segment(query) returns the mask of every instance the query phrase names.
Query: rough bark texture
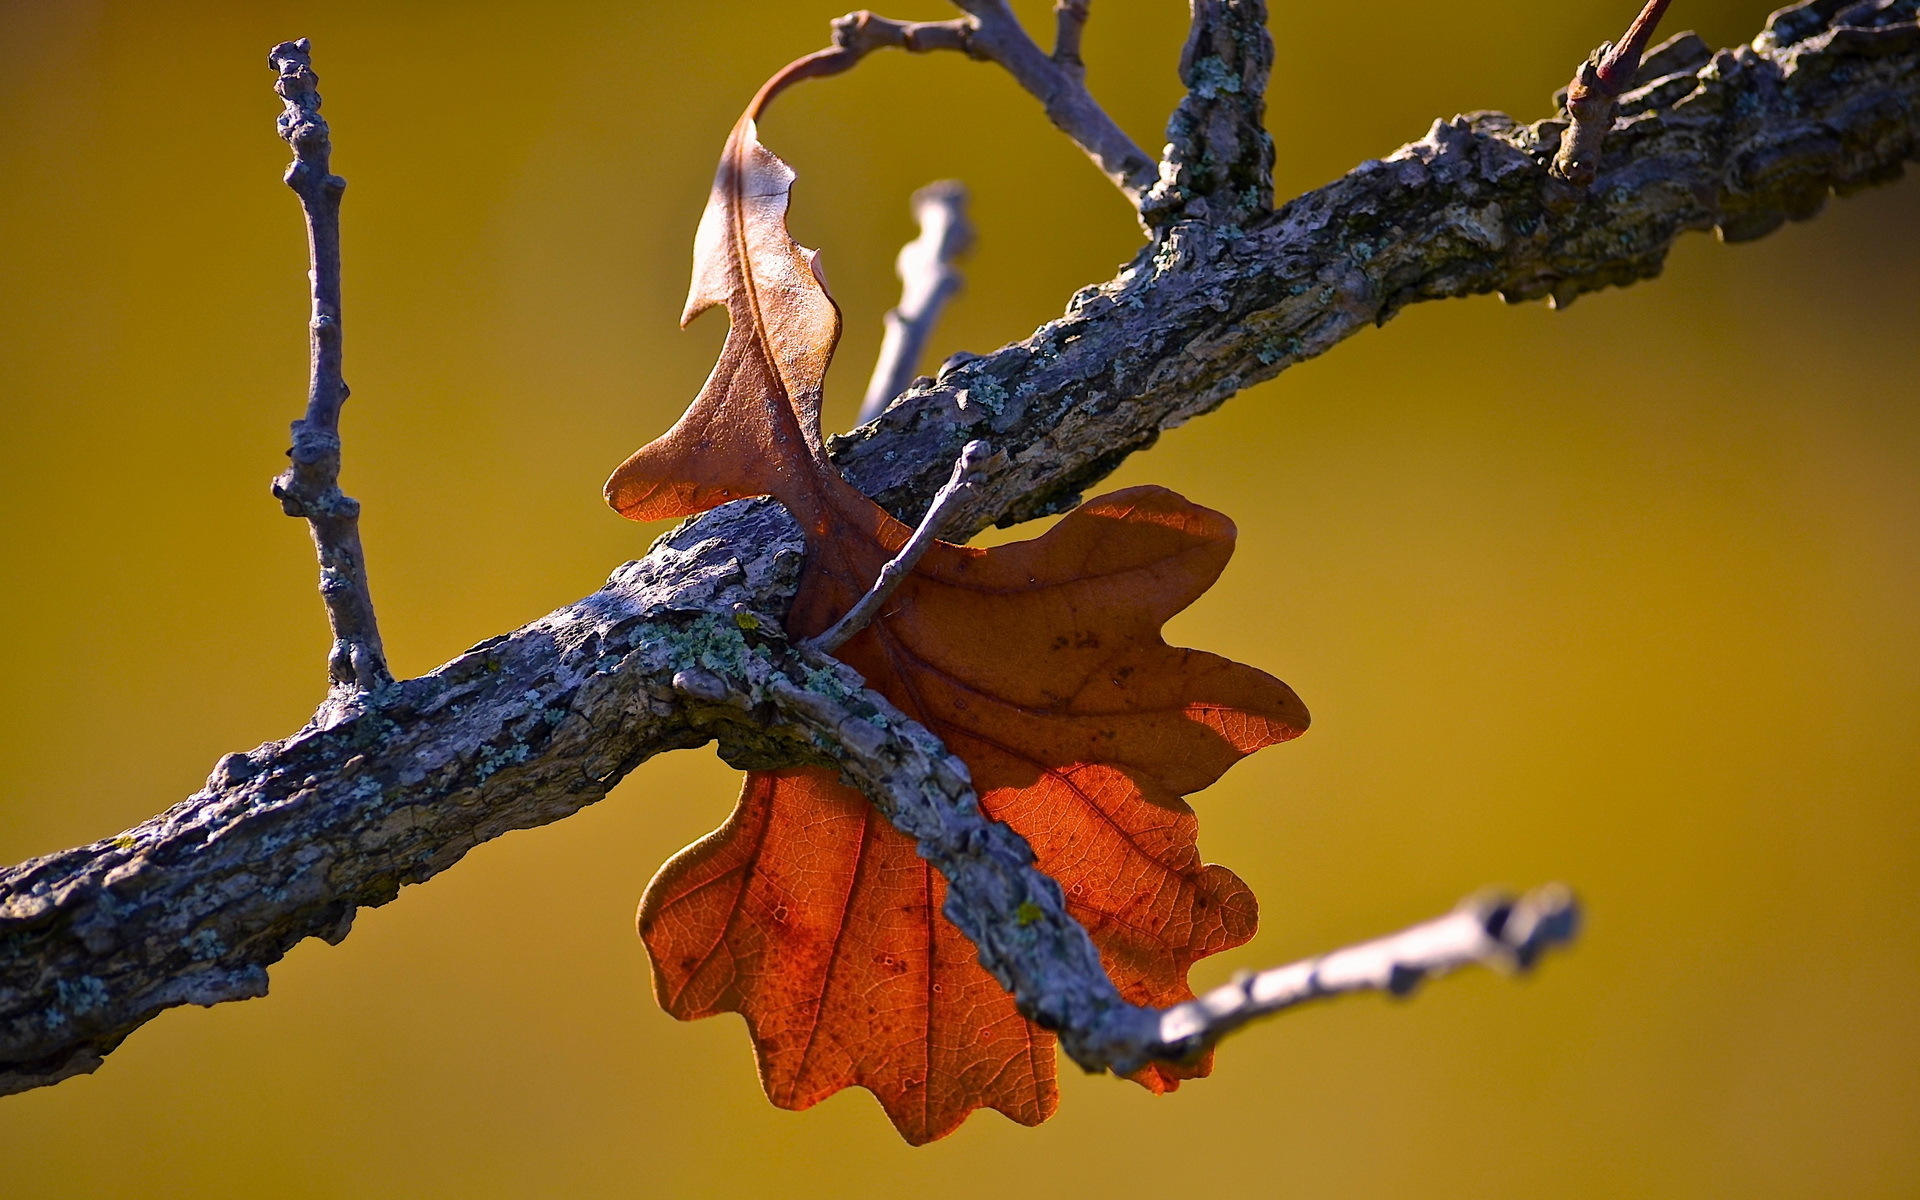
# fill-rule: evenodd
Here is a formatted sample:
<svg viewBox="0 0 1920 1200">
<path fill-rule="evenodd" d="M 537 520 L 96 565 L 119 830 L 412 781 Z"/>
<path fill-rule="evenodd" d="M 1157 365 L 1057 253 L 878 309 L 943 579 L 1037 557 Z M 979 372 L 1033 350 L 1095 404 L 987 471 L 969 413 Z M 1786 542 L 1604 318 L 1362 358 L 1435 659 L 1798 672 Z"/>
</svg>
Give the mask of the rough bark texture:
<svg viewBox="0 0 1920 1200">
<path fill-rule="evenodd" d="M 874 422 L 834 442 L 835 458 L 855 483 L 909 523 L 932 495 L 964 442 L 984 437 L 1014 462 L 975 491 L 955 528 L 1011 523 L 1071 508 L 1083 490 L 1159 435 L 1418 301 L 1499 292 L 1511 301 L 1548 297 L 1563 305 L 1584 292 L 1655 277 L 1676 237 L 1713 228 L 1727 241 L 1747 240 L 1818 212 L 1828 196 L 1896 179 L 1920 143 L 1920 32 L 1914 0 L 1855 4 L 1841 15 L 1872 24 L 1832 24 L 1833 0 L 1781 11 L 1754 44 L 1691 59 L 1701 40 L 1685 33 L 1649 53 L 1637 87 L 1623 94 L 1595 184 L 1580 190 L 1548 173 L 1565 119 L 1522 125 L 1502 113 L 1482 112 L 1435 122 L 1426 137 L 1299 198 L 1247 230 L 1191 220 L 1173 225 L 1113 281 L 1076 293 L 1065 314 L 1020 343 L 952 365 L 931 385 L 910 390 Z"/>
<path fill-rule="evenodd" d="M 1160 166 L 1158 180 L 1141 204 L 1143 219 L 1156 228 L 1184 219 L 1243 226 L 1272 213 L 1273 142 L 1264 124 L 1264 98 L 1275 55 L 1264 0 L 1192 0 L 1193 20 L 1180 63 L 1180 76 L 1188 91 L 1169 121 L 1167 153 Z"/>
<path fill-rule="evenodd" d="M 1623 92 L 1637 83 L 1643 56 L 1660 19 L 1672 0 L 1648 0 L 1619 43 L 1604 43 L 1582 63 L 1560 100 L 1569 120 L 1550 168 L 1555 175 L 1580 187 L 1590 186 L 1597 174 L 1604 145 L 1610 134 L 1616 103 Z"/>
<path fill-rule="evenodd" d="M 122 836 L 0 870 L 0 1091 L 22 1090 L 91 1069 L 134 1028 L 166 1007 L 261 995 L 268 966 L 308 935 L 339 941 L 358 906 L 383 903 L 499 833 L 556 820 L 595 800 L 647 756 L 717 738 L 735 766 L 834 763 L 917 839 L 954 885 L 951 915 L 1032 1017 L 1057 1027 L 1077 1060 L 1123 1065 L 1143 1046 L 1173 1053 L 1139 1009 L 1111 1007 L 1092 951 L 1009 830 L 977 818 L 963 768 L 838 665 L 789 647 L 777 631 L 802 558 L 798 530 L 774 504 L 749 501 L 677 529 L 592 596 L 471 651 L 427 676 L 387 687 L 285 740 L 221 760 L 203 791 Z M 927 507 L 965 442 L 982 436 L 1004 451 L 955 520 L 969 530 L 1059 510 L 1126 456 L 1177 424 L 1415 301 L 1499 290 L 1512 299 L 1575 294 L 1653 276 L 1679 233 L 1710 227 L 1737 241 L 1814 214 L 1828 195 L 1895 178 L 1920 143 L 1920 0 L 1813 1 L 1778 13 L 1756 43 L 1701 59 L 1683 35 L 1647 55 L 1641 86 L 1624 94 L 1594 187 L 1582 192 L 1547 173 L 1563 122 L 1521 126 L 1499 113 L 1463 117 L 1244 228 L 1189 219 L 1173 225 L 1113 282 L 1078 293 L 1064 316 L 1023 342 L 949 370 L 837 446 L 849 477 L 910 523 Z M 1188 162 L 1205 158 L 1204 123 L 1186 132 Z"/>
<path fill-rule="evenodd" d="M 132 1029 L 168 1006 L 254 997 L 266 992 L 266 967 L 305 937 L 344 938 L 357 907 L 391 901 L 401 886 L 431 878 L 477 845 L 511 830 L 549 824 L 599 799 L 640 761 L 665 750 L 700 745 L 716 736 L 698 692 L 703 664 L 726 672 L 748 651 L 744 622 L 776 629 L 803 557 L 799 528 L 771 501 L 738 505 L 659 543 L 645 561 L 623 566 L 600 592 L 470 651 L 426 676 L 394 684 L 318 726 L 219 761 L 202 792 L 118 837 L 0 870 L 0 1094 L 91 1070 Z M 805 736 L 764 734 L 749 724 L 727 749 L 744 766 L 806 758 Z M 693 671 L 693 696 L 673 680 Z"/>
</svg>

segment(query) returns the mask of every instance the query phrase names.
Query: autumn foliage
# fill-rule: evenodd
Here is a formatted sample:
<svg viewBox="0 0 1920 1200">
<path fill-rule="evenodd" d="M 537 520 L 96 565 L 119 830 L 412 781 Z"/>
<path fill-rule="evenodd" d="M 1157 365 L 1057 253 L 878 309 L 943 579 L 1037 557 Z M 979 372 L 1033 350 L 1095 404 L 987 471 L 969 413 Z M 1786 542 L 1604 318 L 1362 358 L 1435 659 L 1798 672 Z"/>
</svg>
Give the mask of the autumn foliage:
<svg viewBox="0 0 1920 1200">
<path fill-rule="evenodd" d="M 1232 552 L 1229 520 L 1163 489 L 1142 486 L 1088 501 L 1039 539 L 985 550 L 938 543 L 873 622 L 837 652 L 878 691 L 936 733 L 969 765 L 984 810 L 1024 835 L 1091 935 L 1123 996 L 1158 1007 L 1190 998 L 1186 972 L 1197 959 L 1247 941 L 1257 923 L 1254 896 L 1228 869 L 1199 860 L 1196 819 L 1184 800 L 1250 751 L 1299 735 L 1309 718 L 1292 690 L 1270 676 L 1211 654 L 1166 646 L 1160 626 L 1211 586 Z M 1026 1125 L 1044 1121 L 1056 1108 L 1053 1038 L 1024 1019 L 942 912 L 944 880 L 864 797 L 822 769 L 749 772 L 738 806 L 720 829 L 673 857 L 649 886 L 638 917 L 662 1007 L 683 1020 L 734 1010 L 747 1019 L 767 1094 L 779 1106 L 802 1109 L 851 1084 L 869 1088 L 910 1143 L 947 1135 L 976 1107 L 991 1107 Z M 758 142 L 755 118 L 784 80 L 776 76 L 731 132 L 697 236 L 692 286 L 683 321 L 724 305 L 731 327 L 713 375 L 678 424 L 619 467 L 606 487 L 610 504 L 636 521 L 685 516 L 743 496 L 774 495 L 804 527 L 809 552 L 787 629 L 795 638 L 819 633 L 857 601 L 912 532 L 843 480 L 824 454 L 819 433 L 820 391 L 841 323 L 810 254 L 792 241 L 784 220 L 793 172 Z M 1210 1069 L 1207 1062 L 1150 1065 L 1134 1078 L 1158 1093 Z"/>
</svg>

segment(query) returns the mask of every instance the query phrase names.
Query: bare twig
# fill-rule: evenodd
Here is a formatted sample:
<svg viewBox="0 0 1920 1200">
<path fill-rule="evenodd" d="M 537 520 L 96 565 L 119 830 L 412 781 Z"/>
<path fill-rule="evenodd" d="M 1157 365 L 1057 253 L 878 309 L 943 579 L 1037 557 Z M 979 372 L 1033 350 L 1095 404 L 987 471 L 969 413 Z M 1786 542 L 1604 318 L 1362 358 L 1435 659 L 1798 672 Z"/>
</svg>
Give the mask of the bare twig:
<svg viewBox="0 0 1920 1200">
<path fill-rule="evenodd" d="M 895 21 L 861 9 L 831 21 L 834 45 L 856 59 L 880 48 L 899 48 L 918 53 L 940 50 L 952 50 L 971 54 L 972 23 L 964 18 L 938 22 L 905 22 Z"/>
<path fill-rule="evenodd" d="M 284 178 L 301 200 L 308 230 L 312 308 L 310 323 L 310 386 L 305 414 L 292 424 L 291 466 L 274 480 L 273 491 L 288 515 L 308 519 L 320 562 L 320 588 L 334 639 L 328 659 L 330 686 L 329 707 L 391 683 L 371 598 L 358 525 L 359 503 L 338 489 L 341 452 L 339 416 L 349 391 L 342 376 L 342 335 L 339 206 L 347 181 L 329 171 L 330 141 L 306 38 L 274 47 L 268 63 L 278 73 L 274 89 L 286 102 L 277 127 L 296 155 Z"/>
<path fill-rule="evenodd" d="M 1648 0 L 1619 43 L 1604 43 L 1583 62 L 1567 90 L 1566 109 L 1570 123 L 1551 166 L 1555 174 L 1579 187 L 1588 187 L 1597 176 L 1603 144 L 1610 129 L 1616 103 L 1634 79 L 1654 30 L 1672 0 Z"/>
<path fill-rule="evenodd" d="M 1025 31 L 1005 0 L 953 0 L 969 17 L 956 21 L 925 23 L 897 22 L 862 9 L 832 22 L 834 46 L 787 67 L 760 95 L 758 106 L 798 79 L 840 73 L 877 48 L 896 47 L 912 51 L 959 50 L 976 59 L 997 62 L 1042 103 L 1051 122 L 1074 140 L 1137 209 L 1157 176 L 1154 160 L 1125 134 L 1087 91 L 1078 57 L 1079 33 L 1087 12 L 1088 0 L 1062 0 L 1059 20 L 1060 46 L 1052 56 L 1040 48 Z"/>
<path fill-rule="evenodd" d="M 969 52 L 996 61 L 1043 104 L 1050 121 L 1078 144 L 1137 209 L 1157 176 L 1156 162 L 1125 134 L 1086 89 L 1082 69 L 1068 70 L 1034 43 L 1004 0 L 953 0 L 976 22 Z M 1076 46 L 1080 19 L 1068 43 Z M 1081 2 L 1076 10 L 1084 15 L 1086 4 Z"/>
<path fill-rule="evenodd" d="M 1143 220 L 1156 229 L 1179 220 L 1201 220 L 1218 224 L 1245 225 L 1264 217 L 1272 210 L 1273 142 L 1264 125 L 1264 96 L 1275 55 L 1264 0 L 1191 0 L 1191 29 L 1180 60 L 1180 76 L 1188 90 L 1168 123 L 1166 152 L 1158 168 L 1160 175 L 1142 205 Z"/>
<path fill-rule="evenodd" d="M 788 64 L 764 83 L 748 106 L 748 113 L 757 119 L 774 97 L 801 80 L 827 77 L 847 71 L 874 50 L 889 47 L 903 48 L 915 53 L 954 49 L 978 58 L 972 44 L 974 25 L 965 19 L 936 22 L 898 22 L 863 10 L 832 20 L 832 45 Z"/>
<path fill-rule="evenodd" d="M 958 181 L 940 181 L 915 191 L 911 205 L 919 227 L 919 235 L 903 247 L 896 259 L 896 271 L 903 284 L 900 303 L 886 314 L 884 339 L 857 419 L 862 424 L 872 419 L 912 382 L 917 366 L 945 306 L 963 282 L 953 262 L 970 249 L 975 234 L 966 214 L 967 191 Z"/>
<path fill-rule="evenodd" d="M 976 440 L 968 443 L 955 463 L 949 480 L 936 494 L 926 513 L 898 553 L 882 569 L 870 589 L 833 625 L 807 643 L 810 649 L 829 654 L 836 650 L 872 620 L 888 598 L 912 572 L 919 561 L 938 539 L 968 488 L 980 480 L 979 469 L 991 455 L 987 442 Z"/>
<path fill-rule="evenodd" d="M 1571 892 L 1559 885 L 1548 885 L 1516 900 L 1500 895 L 1471 897 L 1447 915 L 1388 936 L 1283 967 L 1239 975 L 1232 982 L 1161 1013 L 1158 1032 L 1167 1056 L 1178 1057 L 1181 1046 L 1204 1047 L 1249 1021 L 1315 1000 L 1363 991 L 1408 995 L 1421 981 L 1467 966 L 1484 966 L 1507 971 L 1530 969 L 1547 949 L 1570 942 L 1577 930 L 1579 911 Z"/>
</svg>

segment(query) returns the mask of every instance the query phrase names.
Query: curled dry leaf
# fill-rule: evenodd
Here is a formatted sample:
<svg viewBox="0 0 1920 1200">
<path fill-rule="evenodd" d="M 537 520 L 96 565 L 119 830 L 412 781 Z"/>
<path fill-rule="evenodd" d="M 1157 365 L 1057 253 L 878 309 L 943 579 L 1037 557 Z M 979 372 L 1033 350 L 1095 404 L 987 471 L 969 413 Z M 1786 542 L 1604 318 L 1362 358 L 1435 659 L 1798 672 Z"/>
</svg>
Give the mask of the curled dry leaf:
<svg viewBox="0 0 1920 1200">
<path fill-rule="evenodd" d="M 874 621 L 841 648 L 838 655 L 968 762 L 984 810 L 1028 838 L 1040 867 L 1060 883 L 1125 998 L 1160 1007 L 1190 998 L 1185 975 L 1197 959 L 1244 942 L 1256 927 L 1254 896 L 1228 869 L 1199 860 L 1195 816 L 1183 800 L 1252 750 L 1299 735 L 1309 719 L 1297 697 L 1278 679 L 1210 654 L 1166 646 L 1160 626 L 1211 586 L 1232 552 L 1232 523 L 1164 489 L 1144 486 L 1088 502 L 1039 539 L 986 550 L 938 543 Z M 851 1084 L 869 1088 L 910 1143 L 944 1137 L 980 1106 L 1035 1125 L 1056 1108 L 1053 1038 L 1024 1019 L 942 912 L 944 881 L 864 798 L 822 769 L 752 772 L 727 823 L 671 860 L 649 886 L 639 915 L 661 1005 L 683 1020 L 736 1010 L 748 1021 L 767 1094 L 778 1106 L 802 1109 Z M 793 242 L 784 224 L 792 171 L 758 142 L 754 121 L 768 97 L 796 75 L 774 78 L 731 132 L 700 229 L 685 320 L 724 304 L 732 323 L 718 363 L 702 391 L 674 428 L 623 463 L 606 486 L 610 504 L 637 521 L 685 516 L 746 495 L 772 494 L 802 522 L 810 547 L 788 632 L 815 635 L 853 604 L 912 532 L 843 480 L 825 456 L 819 434 L 820 390 L 841 323 L 809 253 Z M 1157 1092 L 1209 1070 L 1207 1062 L 1150 1065 L 1134 1078 Z"/>
</svg>

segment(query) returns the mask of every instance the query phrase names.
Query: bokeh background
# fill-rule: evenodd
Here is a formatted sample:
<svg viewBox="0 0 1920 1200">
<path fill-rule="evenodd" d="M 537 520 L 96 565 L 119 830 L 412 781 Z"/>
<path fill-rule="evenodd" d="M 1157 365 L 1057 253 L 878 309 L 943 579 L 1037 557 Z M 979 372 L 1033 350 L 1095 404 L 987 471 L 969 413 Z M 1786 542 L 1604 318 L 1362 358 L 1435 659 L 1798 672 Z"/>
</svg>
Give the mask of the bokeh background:
<svg viewBox="0 0 1920 1200">
<path fill-rule="evenodd" d="M 1532 980 L 1464 975 L 1402 1003 L 1366 997 L 1291 1015 L 1233 1039 L 1212 1078 L 1164 1099 L 1067 1069 L 1061 1115 L 1035 1131 L 980 1113 L 947 1142 L 910 1151 L 860 1091 L 796 1116 L 763 1101 L 737 1019 L 679 1025 L 654 1008 L 631 911 L 656 865 L 725 815 L 736 780 L 706 749 L 649 762 L 605 802 L 553 827 L 508 836 L 360 922 L 341 948 L 306 942 L 275 969 L 269 999 L 164 1014 L 91 1076 L 0 1102 L 0 1191 L 12 1197 L 1075 1196 L 1167 1189 L 1300 1197 L 1883 1197 L 1920 1195 L 1920 185 L 1908 179 L 1749 246 L 1687 238 L 1660 279 L 1553 312 L 1486 299 L 1418 307 L 1168 437 L 1113 482 L 1163 482 L 1238 519 L 1235 565 L 1171 634 L 1288 678 L 1316 713 L 1309 737 L 1255 757 L 1199 799 L 1203 850 L 1248 878 L 1264 905 L 1259 938 L 1198 970 L 1201 985 L 1425 919 L 1482 884 L 1570 880 L 1592 910 L 1585 941 Z M 607 470 L 673 419 L 711 365 L 722 322 L 676 331 L 691 235 L 725 129 L 764 74 L 821 42 L 837 7 L 803 3 L 197 3 L 0 0 L 0 858 L 11 861 L 115 833 L 195 790 L 217 756 L 293 730 L 320 696 L 325 638 L 307 537 L 266 495 L 304 386 L 304 249 L 264 53 L 283 37 L 312 36 L 346 195 L 347 488 L 364 500 L 374 588 L 397 669 L 412 674 L 586 592 L 657 533 L 614 518 L 597 495 Z M 848 318 L 829 424 L 847 425 L 875 350 L 913 187 L 949 175 L 973 187 L 981 240 L 935 356 L 1019 338 L 1130 254 L 1138 238 L 1122 202 L 999 70 L 959 58 L 879 54 L 852 75 L 789 93 L 762 131 L 801 174 L 792 224 L 824 257 Z M 1364 6 L 1276 2 L 1278 191 L 1312 188 L 1459 110 L 1496 106 L 1533 119 L 1590 46 L 1624 27 L 1632 0 L 1384 0 Z M 1139 141 L 1158 146 L 1186 17 L 1179 0 L 1100 0 L 1087 38 L 1092 86 Z M 1728 45 L 1758 30 L 1767 0 L 1683 0 L 1669 20 Z M 938 19 L 942 5 L 912 0 L 891 15 Z"/>
</svg>

